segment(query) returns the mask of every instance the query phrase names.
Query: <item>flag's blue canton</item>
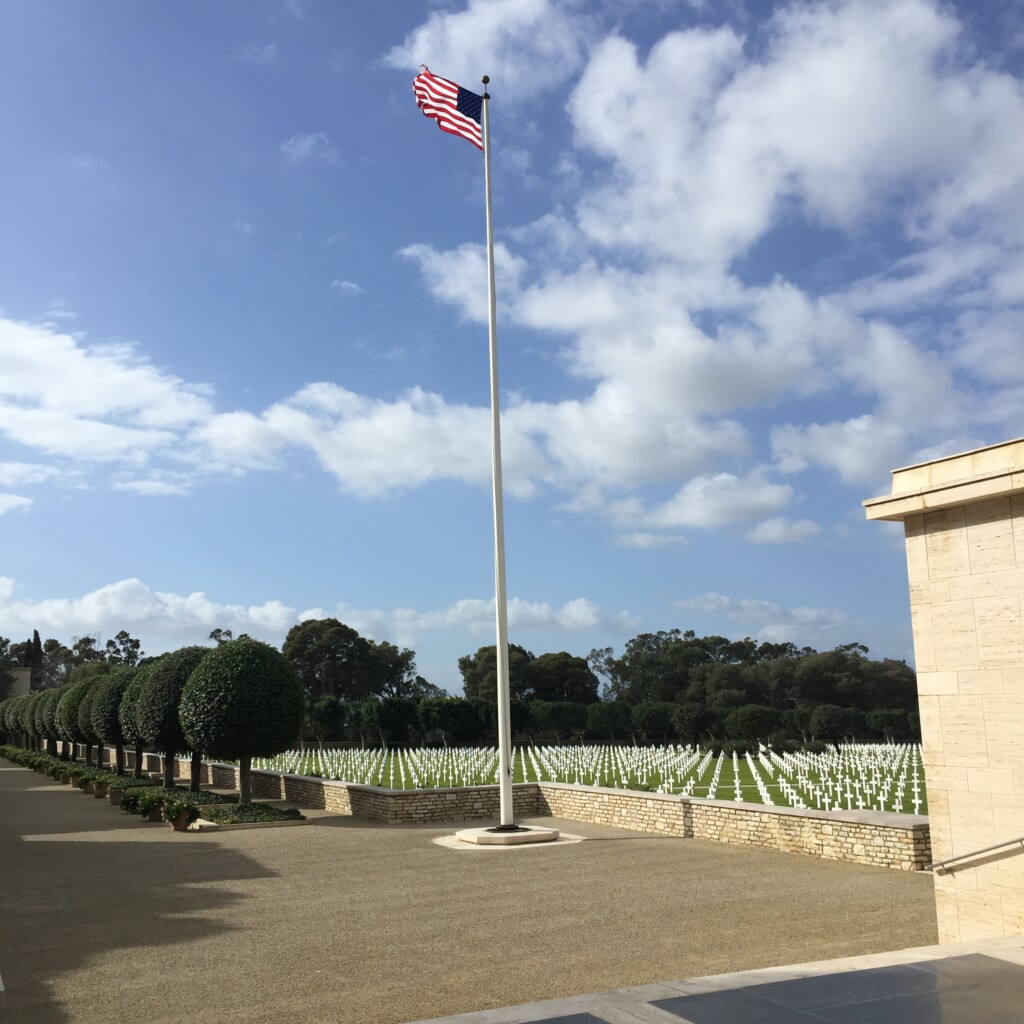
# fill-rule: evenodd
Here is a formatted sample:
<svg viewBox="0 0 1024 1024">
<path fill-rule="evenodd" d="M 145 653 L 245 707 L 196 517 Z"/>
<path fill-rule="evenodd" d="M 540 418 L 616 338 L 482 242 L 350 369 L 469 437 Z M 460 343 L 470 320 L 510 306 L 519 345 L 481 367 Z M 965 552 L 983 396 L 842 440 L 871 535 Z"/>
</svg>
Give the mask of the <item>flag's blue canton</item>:
<svg viewBox="0 0 1024 1024">
<path fill-rule="evenodd" d="M 482 97 L 461 87 L 458 88 L 457 104 L 457 108 L 459 112 L 479 123 L 481 122 L 482 112 Z"/>
</svg>

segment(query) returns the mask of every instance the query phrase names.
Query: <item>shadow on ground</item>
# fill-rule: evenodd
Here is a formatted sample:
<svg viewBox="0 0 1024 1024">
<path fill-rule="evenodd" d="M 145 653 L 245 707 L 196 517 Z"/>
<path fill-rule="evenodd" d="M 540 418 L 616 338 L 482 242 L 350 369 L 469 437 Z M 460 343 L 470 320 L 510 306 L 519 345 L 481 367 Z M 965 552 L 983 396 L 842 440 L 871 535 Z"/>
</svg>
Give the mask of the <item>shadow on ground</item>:
<svg viewBox="0 0 1024 1024">
<path fill-rule="evenodd" d="M 55 982 L 67 973 L 85 971 L 111 951 L 123 952 L 123 969 L 110 976 L 106 987 L 126 1012 L 134 987 L 158 988 L 193 942 L 234 929 L 218 920 L 218 913 L 250 897 L 230 891 L 230 882 L 272 877 L 273 873 L 240 852 L 175 834 L 165 823 L 145 822 L 87 794 L 2 762 L 4 784 L 0 798 L 0 921 L 0 970 L 7 996 L 4 1017 L 14 1024 L 61 1024 L 72 1019 L 54 992 Z"/>
</svg>

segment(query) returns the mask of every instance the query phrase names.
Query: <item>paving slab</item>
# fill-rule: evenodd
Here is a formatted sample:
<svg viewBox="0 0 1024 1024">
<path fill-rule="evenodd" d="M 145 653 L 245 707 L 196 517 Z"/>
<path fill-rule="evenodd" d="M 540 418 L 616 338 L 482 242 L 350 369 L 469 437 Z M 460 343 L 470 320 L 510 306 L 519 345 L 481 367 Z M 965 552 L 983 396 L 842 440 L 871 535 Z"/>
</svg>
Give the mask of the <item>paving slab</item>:
<svg viewBox="0 0 1024 1024">
<path fill-rule="evenodd" d="M 420 1021 L 412 1024 L 681 1024 L 1018 1024 L 1022 1020 L 1021 999 L 1024 988 L 1024 937 L 999 938 L 959 944 L 907 949 L 885 953 L 639 987 Z M 685 994 L 669 994 L 673 988 Z"/>
</svg>

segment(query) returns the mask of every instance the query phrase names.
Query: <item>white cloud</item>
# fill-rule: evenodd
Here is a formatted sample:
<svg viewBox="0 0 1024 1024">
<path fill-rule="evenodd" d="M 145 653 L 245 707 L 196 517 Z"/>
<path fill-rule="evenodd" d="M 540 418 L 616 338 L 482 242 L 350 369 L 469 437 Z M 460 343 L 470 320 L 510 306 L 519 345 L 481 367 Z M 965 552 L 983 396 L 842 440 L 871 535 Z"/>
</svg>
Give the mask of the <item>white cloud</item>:
<svg viewBox="0 0 1024 1024">
<path fill-rule="evenodd" d="M 393 638 L 393 642 L 412 647 L 424 634 L 441 630 L 462 630 L 475 637 L 485 637 L 494 634 L 496 620 L 495 601 L 491 599 L 461 599 L 445 609 L 424 612 L 411 609 L 397 609 L 389 613 L 379 611 L 367 612 L 342 606 L 335 613 L 360 631 L 377 638 Z M 577 598 L 557 608 L 545 602 L 531 602 L 518 598 L 510 598 L 507 603 L 508 626 L 511 634 L 533 631 L 579 632 L 602 626 L 613 626 L 617 629 L 636 627 L 637 621 L 627 612 L 607 613 L 589 599 Z"/>
<path fill-rule="evenodd" d="M 236 59 L 246 63 L 269 65 L 276 63 L 278 58 L 278 46 L 274 43 L 266 44 L 253 44 L 245 46 L 238 54 Z"/>
<path fill-rule="evenodd" d="M 26 497 L 8 493 L 0 493 L 0 515 L 5 513 L 14 509 L 23 509 L 33 504 L 32 499 Z"/>
<path fill-rule="evenodd" d="M 388 66 L 412 71 L 427 63 L 434 72 L 474 92 L 482 92 L 481 76 L 489 74 L 495 94 L 512 103 L 549 91 L 574 73 L 581 65 L 591 30 L 582 0 L 470 0 L 464 9 L 454 12 L 436 11 L 383 58 Z"/>
<path fill-rule="evenodd" d="M 211 410 L 206 386 L 190 384 L 148 362 L 134 346 L 124 343 L 86 346 L 73 337 L 44 326 L 0 318 L 0 363 L 5 367 L 0 379 L 0 433 L 38 452 L 87 460 L 144 462 L 153 453 L 167 449 L 174 441 L 176 432 L 206 417 Z"/>
<path fill-rule="evenodd" d="M 0 486 L 17 486 L 27 484 L 41 483 L 52 478 L 58 474 L 53 468 L 41 464 L 14 462 L 0 462 Z"/>
<path fill-rule="evenodd" d="M 440 251 L 426 244 L 410 245 L 401 250 L 399 255 L 416 263 L 434 297 L 457 307 L 466 319 L 486 324 L 488 317 L 488 284 L 485 246 L 473 243 L 466 243 L 452 250 Z M 526 266 L 522 258 L 514 256 L 504 244 L 497 242 L 494 246 L 496 288 L 504 298 L 518 291 L 519 283 Z"/>
<path fill-rule="evenodd" d="M 331 166 L 339 162 L 339 154 L 334 144 L 326 133 L 320 131 L 314 133 L 297 133 L 287 140 L 279 145 L 279 149 L 287 161 L 294 164 L 304 163 L 313 160 L 318 160 Z"/>
<path fill-rule="evenodd" d="M 818 536 L 821 531 L 819 526 L 811 520 L 803 519 L 795 521 L 780 517 L 776 517 L 762 521 L 747 533 L 747 539 L 754 543 L 763 544 L 797 543 L 805 541 Z"/>
<path fill-rule="evenodd" d="M 166 479 L 152 478 L 121 481 L 116 482 L 112 485 L 114 490 L 152 496 L 184 495 L 191 492 L 191 481 L 187 478 L 176 481 Z"/>
<path fill-rule="evenodd" d="M 618 535 L 614 540 L 615 546 L 643 549 L 658 548 L 668 546 L 678 546 L 686 543 L 685 538 L 675 535 L 637 531 Z"/>
<path fill-rule="evenodd" d="M 202 640 L 214 627 L 229 628 L 236 633 L 245 632 L 262 637 L 282 638 L 288 627 L 296 621 L 295 611 L 274 600 L 258 605 L 217 604 L 200 591 L 185 595 L 155 591 L 138 579 L 125 579 L 73 598 L 54 598 L 35 600 L 17 600 L 15 580 L 0 577 L 0 616 L 12 631 L 38 629 L 59 636 L 81 635 L 98 631 L 111 634 L 123 628 L 144 638 L 158 636 L 169 646 Z"/>
<path fill-rule="evenodd" d="M 140 638 L 149 653 L 205 640 L 214 628 L 229 629 L 236 635 L 246 633 L 279 646 L 292 625 L 310 618 L 338 617 L 367 637 L 413 647 L 425 634 L 440 631 L 464 632 L 471 637 L 494 635 L 495 599 L 466 599 L 438 611 L 420 611 L 412 609 L 368 610 L 339 605 L 333 609 L 313 608 L 298 610 L 272 598 L 257 606 L 217 602 L 201 591 L 184 595 L 154 590 L 137 578 L 122 580 L 72 598 L 18 599 L 15 580 L 0 576 L 0 617 L 7 631 L 17 633 L 36 629 L 56 637 L 100 633 L 111 635 L 123 628 Z M 508 623 L 512 632 L 550 631 L 572 634 L 603 626 L 614 626 L 617 630 L 635 628 L 638 622 L 626 612 L 607 613 L 589 599 L 579 598 L 559 606 L 513 598 L 508 603 Z"/>
<path fill-rule="evenodd" d="M 847 230 L 909 186 L 918 198 L 907 227 L 937 240 L 980 213 L 994 232 L 1005 231 L 1009 209 L 1018 210 L 1024 138 L 1004 128 L 1024 115 L 1024 98 L 1012 80 L 982 66 L 948 59 L 960 44 L 959 26 L 951 11 L 924 0 L 865 0 L 779 6 L 763 36 L 764 54 L 753 60 L 732 28 L 672 32 L 653 46 L 644 61 L 634 43 L 613 35 L 596 47 L 568 105 L 580 144 L 609 161 L 616 171 L 607 184 L 580 204 L 580 225 L 598 243 L 660 252 L 687 261 L 728 263 L 774 226 L 786 204 L 793 203 L 813 221 Z"/>
<path fill-rule="evenodd" d="M 331 282 L 331 289 L 347 295 L 355 295 L 362 294 L 364 290 L 361 286 L 354 282 L 347 280 L 336 279 Z"/>
<path fill-rule="evenodd" d="M 732 598 L 712 591 L 697 597 L 679 601 L 676 606 L 681 610 L 710 613 L 721 616 L 748 631 L 757 639 L 770 642 L 793 642 L 800 646 L 812 646 L 818 649 L 831 649 L 842 643 L 851 642 L 850 630 L 860 626 L 841 610 L 806 607 L 788 608 L 772 602 L 749 598 Z"/>
<path fill-rule="evenodd" d="M 799 472 L 813 465 L 827 466 L 835 470 L 843 481 L 852 484 L 865 484 L 885 479 L 887 473 L 902 463 L 907 441 L 906 432 L 899 423 L 887 423 L 870 414 L 844 421 L 822 424 L 788 425 L 772 428 L 771 443 L 780 469 L 785 472 Z"/>
<path fill-rule="evenodd" d="M 648 518 L 651 524 L 662 527 L 692 527 L 711 528 L 758 518 L 783 507 L 791 501 L 792 490 L 789 486 L 771 483 L 759 472 L 742 479 L 730 473 L 718 473 L 696 477 L 689 481 L 668 501 L 652 510 Z"/>
</svg>

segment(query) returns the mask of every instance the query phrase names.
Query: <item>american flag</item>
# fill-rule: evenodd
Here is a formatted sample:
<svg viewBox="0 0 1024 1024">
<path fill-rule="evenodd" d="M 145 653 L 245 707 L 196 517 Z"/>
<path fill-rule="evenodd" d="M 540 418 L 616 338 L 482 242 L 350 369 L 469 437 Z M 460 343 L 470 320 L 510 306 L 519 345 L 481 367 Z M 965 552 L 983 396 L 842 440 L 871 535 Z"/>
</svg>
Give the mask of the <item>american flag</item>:
<svg viewBox="0 0 1024 1024">
<path fill-rule="evenodd" d="M 435 119 L 441 130 L 466 139 L 482 150 L 483 146 L 481 120 L 483 98 L 447 80 L 433 74 L 423 65 L 423 70 L 413 79 L 413 89 L 417 104 L 426 116 Z"/>
</svg>

